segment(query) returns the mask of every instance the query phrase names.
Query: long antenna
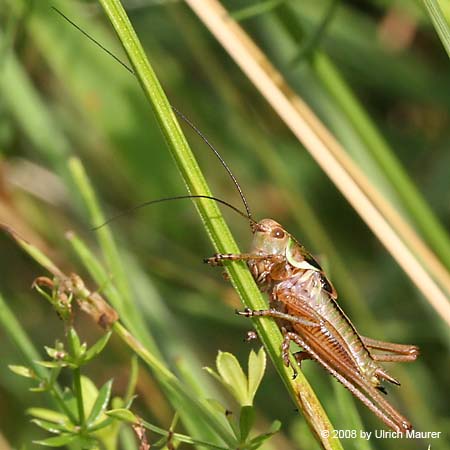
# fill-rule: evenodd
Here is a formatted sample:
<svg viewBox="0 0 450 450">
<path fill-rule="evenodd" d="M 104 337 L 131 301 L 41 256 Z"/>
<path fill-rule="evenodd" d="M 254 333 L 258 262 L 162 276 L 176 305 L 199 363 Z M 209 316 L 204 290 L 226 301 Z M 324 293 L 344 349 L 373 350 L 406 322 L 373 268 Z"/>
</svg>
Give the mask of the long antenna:
<svg viewBox="0 0 450 450">
<path fill-rule="evenodd" d="M 162 198 L 154 200 L 146 201 L 142 203 L 120 213 L 112 217 L 105 222 L 99 225 L 92 228 L 92 230 L 96 230 L 119 218 L 144 207 L 153 204 L 169 201 L 184 199 L 202 198 L 207 199 L 213 200 L 217 202 L 230 208 L 237 213 L 250 221 L 252 226 L 256 226 L 256 222 L 248 215 L 229 203 L 221 199 L 212 196 L 204 195 L 183 195 L 181 196 L 177 196 Z"/>
<path fill-rule="evenodd" d="M 219 160 L 231 178 L 236 187 L 244 205 L 248 217 L 253 220 L 251 212 L 248 203 L 239 183 L 229 167 L 215 147 L 211 144 L 204 134 L 180 111 L 172 105 L 170 106 L 174 111 L 191 129 L 195 131 L 208 147 L 209 147 Z"/>
<path fill-rule="evenodd" d="M 175 114 L 185 122 L 204 142 L 216 156 L 229 175 L 238 191 L 245 208 L 247 214 L 246 217 L 250 219 L 251 223 L 255 223 L 252 216 L 247 200 L 238 181 L 225 161 L 217 150 L 200 130 L 180 111 L 175 107 L 172 104 L 171 107 Z M 90 35 L 57 8 L 53 6 L 51 8 L 71 25 L 120 64 L 130 73 L 136 77 L 134 70 L 98 41 Z M 215 199 L 221 203 L 226 204 L 236 210 L 236 208 L 225 202 L 211 197 L 205 197 Z M 154 203 L 157 201 L 153 201 L 149 203 Z M 189 198 L 195 197 L 194 195 Z M 136 207 L 131 210 L 137 209 Z M 141 207 L 143 204 L 138 206 Z"/>
<path fill-rule="evenodd" d="M 76 29 L 80 32 L 92 42 L 104 51 L 110 56 L 117 62 L 123 66 L 127 71 L 133 75 L 136 75 L 131 67 L 130 67 L 113 53 L 85 31 L 68 17 L 64 13 L 54 6 L 51 6 L 51 9 L 61 16 L 65 20 Z"/>
</svg>

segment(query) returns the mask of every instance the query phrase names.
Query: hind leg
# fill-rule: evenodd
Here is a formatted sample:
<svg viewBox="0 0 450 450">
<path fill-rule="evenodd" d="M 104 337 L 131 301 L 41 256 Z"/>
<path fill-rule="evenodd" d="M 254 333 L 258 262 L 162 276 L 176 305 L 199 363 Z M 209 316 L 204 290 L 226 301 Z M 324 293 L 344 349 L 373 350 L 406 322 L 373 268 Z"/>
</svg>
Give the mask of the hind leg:
<svg viewBox="0 0 450 450">
<path fill-rule="evenodd" d="M 419 349 L 417 346 L 411 345 L 400 344 L 376 340 L 368 337 L 360 336 L 364 344 L 369 350 L 373 359 L 376 361 L 385 362 L 411 362 L 416 360 L 419 355 Z M 381 354 L 373 353 L 372 350 L 377 350 L 387 352 Z"/>
</svg>

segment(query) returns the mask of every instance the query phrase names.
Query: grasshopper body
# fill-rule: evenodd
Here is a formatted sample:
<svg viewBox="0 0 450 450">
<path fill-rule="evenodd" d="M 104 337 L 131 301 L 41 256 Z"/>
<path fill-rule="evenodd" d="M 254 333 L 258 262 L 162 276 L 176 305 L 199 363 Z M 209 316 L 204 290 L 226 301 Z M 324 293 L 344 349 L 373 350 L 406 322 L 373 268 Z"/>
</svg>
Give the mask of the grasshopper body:
<svg viewBox="0 0 450 450">
<path fill-rule="evenodd" d="M 396 344 L 378 341 L 361 336 L 337 303 L 337 293 L 317 262 L 294 238 L 272 219 L 265 219 L 252 225 L 254 236 L 251 253 L 239 255 L 218 254 L 206 261 L 213 265 L 221 265 L 226 261 L 246 260 L 256 282 L 262 291 L 268 293 L 270 301 L 270 310 L 252 311 L 247 309 L 239 313 L 248 317 L 259 316 L 268 316 L 276 318 L 282 330 L 284 337 L 282 353 L 286 365 L 290 366 L 290 341 L 297 343 L 304 350 L 294 355 L 299 363 L 305 359 L 314 359 L 336 378 L 390 427 L 396 431 L 403 432 L 412 428 L 411 424 L 388 402 L 380 392 L 385 393 L 380 381 L 385 380 L 398 385 L 398 381 L 393 378 L 379 365 L 379 361 L 414 361 L 419 354 L 417 346 Z M 379 350 L 386 353 L 378 354 L 373 350 Z"/>
</svg>

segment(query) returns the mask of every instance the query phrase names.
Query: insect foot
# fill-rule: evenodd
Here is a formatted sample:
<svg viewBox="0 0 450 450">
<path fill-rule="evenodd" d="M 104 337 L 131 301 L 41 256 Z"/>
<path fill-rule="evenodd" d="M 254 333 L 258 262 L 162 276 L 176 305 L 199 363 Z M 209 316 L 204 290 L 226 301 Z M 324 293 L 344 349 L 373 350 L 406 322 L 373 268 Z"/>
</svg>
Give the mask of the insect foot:
<svg viewBox="0 0 450 450">
<path fill-rule="evenodd" d="M 293 354 L 300 368 L 302 367 L 302 363 L 303 361 L 308 359 L 312 360 L 313 358 L 307 352 L 303 351 L 299 351 Z"/>
<path fill-rule="evenodd" d="M 250 308 L 246 307 L 244 310 L 244 311 L 235 310 L 235 314 L 247 317 L 252 317 L 254 314 L 254 310 L 253 312 Z"/>
<path fill-rule="evenodd" d="M 292 364 L 290 360 L 290 345 L 291 339 L 288 332 L 287 331 L 283 326 L 281 330 L 284 338 L 283 339 L 281 350 L 282 350 L 282 358 L 284 363 L 288 368 L 291 367 L 293 372 L 292 377 L 293 381 L 297 377 L 298 373 L 294 366 Z"/>
<path fill-rule="evenodd" d="M 245 261 L 249 259 L 254 257 L 254 255 L 248 254 L 236 254 L 226 253 L 224 254 L 216 254 L 211 257 L 204 259 L 204 262 L 210 265 L 215 266 L 222 266 L 224 261 Z"/>
<path fill-rule="evenodd" d="M 257 333 L 255 331 L 251 330 L 249 330 L 246 334 L 245 339 L 244 337 L 244 342 L 250 342 L 258 339 Z"/>
<path fill-rule="evenodd" d="M 204 259 L 203 262 L 209 265 L 214 266 L 223 266 L 223 259 L 221 254 L 215 254 L 214 256 L 207 258 Z"/>
</svg>

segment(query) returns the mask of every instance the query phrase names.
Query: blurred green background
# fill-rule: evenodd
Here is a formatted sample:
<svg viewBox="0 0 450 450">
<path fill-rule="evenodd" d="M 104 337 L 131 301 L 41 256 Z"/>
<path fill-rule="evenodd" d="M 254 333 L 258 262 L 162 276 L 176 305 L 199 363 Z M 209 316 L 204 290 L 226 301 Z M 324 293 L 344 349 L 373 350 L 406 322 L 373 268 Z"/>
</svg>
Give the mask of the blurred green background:
<svg viewBox="0 0 450 450">
<path fill-rule="evenodd" d="M 340 304 L 362 334 L 385 340 L 419 345 L 421 358 L 411 365 L 389 364 L 389 371 L 402 382 L 401 388 L 389 388 L 389 397 L 420 431 L 444 431 L 449 429 L 449 334 L 446 326 L 344 199 L 183 1 L 127 0 L 125 6 L 169 99 L 203 131 L 219 150 L 241 184 L 256 218 L 274 217 L 318 257 L 340 294 Z M 133 76 L 49 9 L 54 4 L 122 59 L 123 53 L 97 2 L 0 0 L 0 221 L 9 224 L 46 251 L 66 272 L 75 271 L 86 276 L 66 240 L 65 233 L 74 229 L 96 250 L 95 237 L 66 162 L 73 155 L 80 157 L 109 217 L 146 200 L 187 193 L 155 120 Z M 229 11 L 241 11 L 242 23 L 292 85 L 336 135 L 372 180 L 402 210 L 401 201 L 390 192 L 385 174 L 368 155 L 366 145 L 325 86 L 314 63 L 318 51 L 328 55 L 364 107 L 445 228 L 450 225 L 450 69 L 447 56 L 420 2 L 374 0 L 337 2 L 323 34 L 312 39 L 333 2 L 323 0 L 290 2 L 255 16 L 247 8 L 255 1 L 223 1 Z M 200 368 L 213 365 L 218 349 L 234 352 L 244 363 L 251 345 L 242 342 L 250 323 L 232 313 L 241 303 L 219 272 L 201 263 L 213 251 L 190 201 L 154 205 L 112 223 L 136 301 L 159 347 L 172 366 L 182 365 L 216 396 L 224 395 Z M 6 235 L 0 235 L 0 291 L 39 350 L 64 334 L 62 324 L 30 286 L 35 277 L 44 274 Z M 29 383 L 8 372 L 6 365 L 23 363 L 22 356 L 6 333 L 0 329 L 0 432 L 14 449 L 43 435 L 27 418 L 25 409 L 46 400 L 28 391 Z M 273 449 L 318 449 L 303 419 L 298 415 L 273 368 L 269 367 L 256 400 L 261 428 L 275 418 L 283 422 L 282 432 L 270 442 Z M 337 430 L 350 428 L 342 403 L 348 394 L 314 362 L 305 362 L 303 368 Z M 240 207 L 234 186 L 216 159 L 196 135 L 183 127 L 215 195 Z M 131 354 L 115 339 L 88 372 L 99 385 L 114 375 L 114 392 L 124 391 Z M 146 420 L 168 427 L 172 410 L 148 372 L 141 370 L 136 408 Z M 248 224 L 232 212 L 223 211 L 242 250 L 248 249 L 251 239 Z M 345 449 L 399 449 L 398 440 L 342 441 Z M 449 449 L 448 435 L 434 441 L 401 441 L 401 449 Z M 76 324 L 88 342 L 100 334 L 95 325 L 80 314 Z M 357 408 L 367 429 L 381 429 L 383 424 L 358 403 Z"/>
</svg>

